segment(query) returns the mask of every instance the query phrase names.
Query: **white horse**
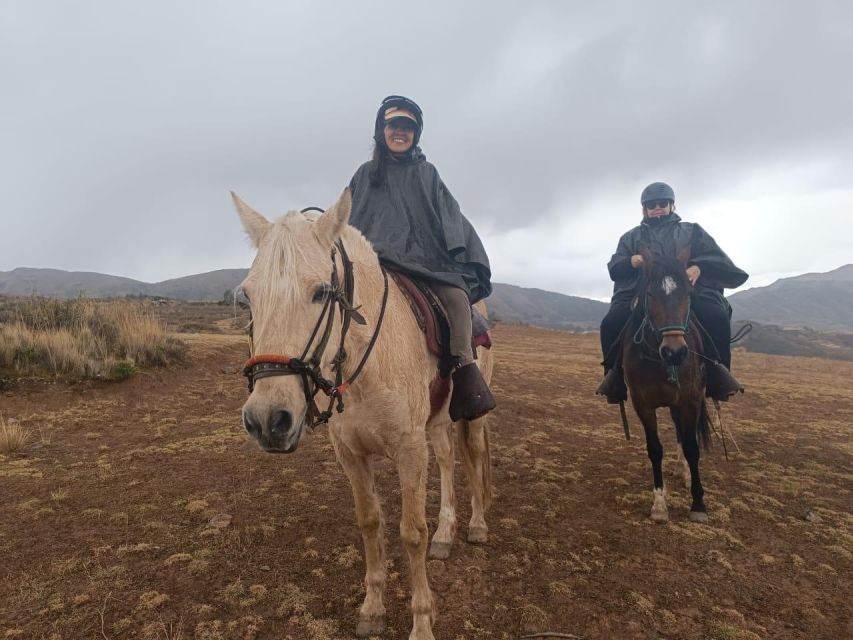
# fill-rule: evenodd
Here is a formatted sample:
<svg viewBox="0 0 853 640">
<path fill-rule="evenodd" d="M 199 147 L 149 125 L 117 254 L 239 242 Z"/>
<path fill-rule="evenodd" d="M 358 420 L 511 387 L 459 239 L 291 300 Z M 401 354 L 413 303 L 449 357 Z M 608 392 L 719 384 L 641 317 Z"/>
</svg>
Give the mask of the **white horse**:
<svg viewBox="0 0 853 640">
<path fill-rule="evenodd" d="M 340 345 L 347 352 L 336 380 L 345 409 L 329 418 L 328 428 L 337 458 L 352 486 L 357 521 L 366 551 L 365 598 L 360 608 L 356 633 L 360 638 L 383 632 L 385 612 L 383 594 L 386 577 L 383 520 L 370 459 L 380 456 L 393 460 L 398 469 L 402 499 L 400 535 L 410 563 L 413 623 L 409 640 L 431 640 L 435 607 L 426 572 L 428 532 L 424 513 L 428 459 L 426 436 L 428 431 L 441 472 L 441 511 L 429 554 L 446 559 L 455 536 L 456 514 L 453 484 L 454 452 L 447 403 L 431 418 L 429 387 L 437 372 L 437 359 L 430 353 L 407 300 L 392 281 L 389 286 L 372 245 L 348 222 L 351 206 L 350 192 L 346 189 L 336 204 L 321 215 L 291 212 L 271 222 L 232 194 L 245 230 L 258 251 L 242 289 L 252 312 L 253 354 L 263 354 L 246 364 L 255 372 L 254 389 L 242 410 L 244 426 L 266 452 L 293 452 L 315 412 L 310 401 L 318 378 L 330 383 Z M 457 423 L 458 440 L 472 493 L 468 542 L 486 542 L 487 528 L 484 516 L 492 496 L 489 442 L 485 418 Z M 352 262 L 354 297 L 326 315 L 327 301 L 344 299 L 342 245 Z M 491 376 L 491 352 L 480 348 L 477 361 L 487 382 Z M 301 364 L 311 350 L 318 351 L 310 376 Z M 341 319 L 347 315 L 358 320 L 351 324 Z"/>
</svg>

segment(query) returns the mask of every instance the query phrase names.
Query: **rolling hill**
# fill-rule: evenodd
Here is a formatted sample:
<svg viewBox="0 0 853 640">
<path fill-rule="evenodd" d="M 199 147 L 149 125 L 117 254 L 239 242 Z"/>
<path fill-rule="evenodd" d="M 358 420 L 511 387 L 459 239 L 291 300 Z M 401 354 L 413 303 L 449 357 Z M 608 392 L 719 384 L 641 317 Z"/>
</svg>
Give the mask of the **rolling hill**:
<svg viewBox="0 0 853 640">
<path fill-rule="evenodd" d="M 729 298 L 733 308 L 735 320 L 749 320 L 791 328 L 808 328 L 820 331 L 853 332 L 853 264 L 849 264 L 825 273 L 812 273 L 781 279 L 766 287 L 759 287 L 736 293 Z"/>
<path fill-rule="evenodd" d="M 735 321 L 751 321 L 787 329 L 804 328 L 824 332 L 853 333 L 853 263 L 826 273 L 812 273 L 779 280 L 771 285 L 743 291 L 730 296 Z M 20 268 L 0 273 L 0 295 L 40 295 L 56 297 L 74 297 L 81 295 L 96 297 L 148 296 L 197 301 L 219 301 L 246 276 L 246 269 L 225 269 L 152 283 L 92 272 L 70 272 L 53 269 Z M 609 305 L 598 301 L 531 288 L 495 283 L 493 294 L 488 301 L 492 317 L 498 321 L 569 330 L 595 330 Z"/>
<path fill-rule="evenodd" d="M 51 297 L 75 297 L 81 295 L 93 297 L 149 296 L 195 301 L 219 301 L 246 277 L 247 269 L 220 270 L 154 283 L 146 283 L 132 279 L 89 272 L 70 272 L 52 269 L 19 268 L 9 272 L 0 272 L 0 295 L 41 295 Z M 595 330 L 609 307 L 602 302 L 535 289 L 530 289 L 497 283 L 488 302 L 493 319 L 504 322 L 565 329 Z"/>
</svg>

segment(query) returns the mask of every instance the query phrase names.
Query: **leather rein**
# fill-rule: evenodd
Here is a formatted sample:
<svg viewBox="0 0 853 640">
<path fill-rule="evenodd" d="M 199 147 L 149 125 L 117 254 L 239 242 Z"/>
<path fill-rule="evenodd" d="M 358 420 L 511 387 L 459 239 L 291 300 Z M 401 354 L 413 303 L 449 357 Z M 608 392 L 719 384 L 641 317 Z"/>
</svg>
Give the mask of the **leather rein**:
<svg viewBox="0 0 853 640">
<path fill-rule="evenodd" d="M 250 343 L 250 357 L 244 365 L 243 375 L 247 377 L 249 393 L 253 391 L 256 380 L 268 377 L 297 375 L 301 378 L 307 409 L 307 417 L 312 428 L 320 424 L 326 424 L 333 415 L 333 406 L 339 414 L 344 410 L 343 395 L 359 376 L 375 345 L 383 322 L 388 296 L 388 275 L 380 263 L 384 281 L 384 291 L 376 326 L 364 354 L 352 374 L 344 381 L 342 368 L 347 356 L 345 341 L 352 321 L 360 325 L 366 325 L 365 319 L 353 305 L 355 284 L 352 264 L 341 240 L 337 240 L 331 251 L 332 268 L 330 284 L 327 288 L 321 313 L 300 357 L 276 354 L 254 354 L 253 333 L 253 322 L 250 309 L 249 333 Z M 324 376 L 321 367 L 322 357 L 331 338 L 336 310 L 340 312 L 341 330 L 338 348 L 332 362 L 333 380 Z M 320 390 L 330 398 L 327 410 L 320 410 L 316 398 Z M 336 255 L 339 251 L 341 257 L 343 277 L 339 277 Z M 315 207 L 309 207 L 300 212 L 304 213 L 310 210 L 323 211 Z"/>
</svg>

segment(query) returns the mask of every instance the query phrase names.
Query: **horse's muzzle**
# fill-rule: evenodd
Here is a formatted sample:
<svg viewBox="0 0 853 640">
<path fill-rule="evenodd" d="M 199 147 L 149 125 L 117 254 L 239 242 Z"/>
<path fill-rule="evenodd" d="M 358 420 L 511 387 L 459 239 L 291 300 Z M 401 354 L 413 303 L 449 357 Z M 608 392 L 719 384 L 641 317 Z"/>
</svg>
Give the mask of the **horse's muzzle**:
<svg viewBox="0 0 853 640">
<path fill-rule="evenodd" d="M 686 345 L 681 345 L 674 348 L 665 344 L 660 347 L 660 356 L 667 365 L 677 366 L 683 363 L 686 358 L 688 353 L 688 349 Z"/>
<path fill-rule="evenodd" d="M 298 446 L 302 430 L 301 426 L 294 427 L 293 415 L 290 411 L 278 409 L 272 409 L 264 415 L 262 411 L 260 415 L 250 409 L 244 409 L 243 414 L 244 427 L 249 434 L 256 439 L 258 443 L 265 451 L 271 452 L 292 453 Z"/>
</svg>

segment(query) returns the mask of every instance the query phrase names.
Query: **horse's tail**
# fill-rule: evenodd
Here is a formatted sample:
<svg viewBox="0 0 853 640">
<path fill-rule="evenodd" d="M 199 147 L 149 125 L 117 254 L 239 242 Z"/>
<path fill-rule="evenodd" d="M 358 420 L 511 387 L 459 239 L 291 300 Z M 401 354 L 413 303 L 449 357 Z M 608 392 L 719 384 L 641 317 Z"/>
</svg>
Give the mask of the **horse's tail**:
<svg viewBox="0 0 853 640">
<path fill-rule="evenodd" d="M 457 422 L 458 449 L 461 451 L 463 463 L 472 488 L 476 486 L 478 481 L 482 489 L 482 498 L 484 511 L 488 510 L 492 499 L 492 478 L 488 420 L 484 417 L 472 422 L 465 420 Z M 478 470 L 475 458 L 479 458 L 480 464 Z"/>
<path fill-rule="evenodd" d="M 707 450 L 711 448 L 712 439 L 711 438 L 711 423 L 706 400 L 703 398 L 701 405 L 699 418 L 697 426 L 697 430 L 700 442 L 703 448 Z"/>
</svg>

